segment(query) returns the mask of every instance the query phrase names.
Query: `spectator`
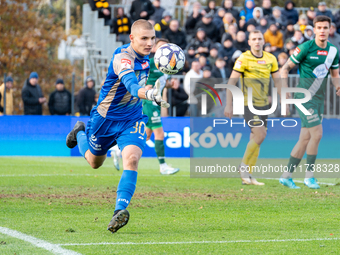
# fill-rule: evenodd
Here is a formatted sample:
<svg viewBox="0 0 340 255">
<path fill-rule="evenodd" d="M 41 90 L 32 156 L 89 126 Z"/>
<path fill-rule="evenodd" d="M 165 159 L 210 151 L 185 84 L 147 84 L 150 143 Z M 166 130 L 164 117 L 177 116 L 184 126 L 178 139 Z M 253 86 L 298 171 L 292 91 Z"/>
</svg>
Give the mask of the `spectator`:
<svg viewBox="0 0 340 255">
<path fill-rule="evenodd" d="M 216 5 L 215 0 L 209 0 L 208 5 L 205 9 L 204 9 L 207 14 L 209 14 L 207 13 L 211 14 L 213 17 L 217 11 L 217 9 Z"/>
<path fill-rule="evenodd" d="M 172 20 L 171 20 L 169 24 L 169 29 L 164 32 L 163 37 L 169 40 L 170 43 L 173 43 L 177 45 L 183 49 L 185 49 L 187 45 L 186 38 L 185 34 L 179 29 L 179 24 L 178 20 L 174 20 L 176 19 Z"/>
<path fill-rule="evenodd" d="M 214 66 L 216 61 L 218 57 L 218 50 L 219 48 L 217 44 L 214 44 L 210 49 L 210 53 L 207 59 L 209 63 L 209 64 L 212 68 Z"/>
<path fill-rule="evenodd" d="M 314 36 L 313 27 L 309 25 L 307 25 L 304 31 L 304 36 L 306 39 L 307 40 L 313 40 L 314 38 Z"/>
<path fill-rule="evenodd" d="M 203 16 L 201 21 L 200 21 L 196 24 L 195 29 L 196 30 L 199 28 L 203 29 L 205 31 L 206 35 L 212 42 L 216 42 L 219 36 L 219 32 L 215 25 L 212 22 L 212 15 L 209 13 L 208 13 Z"/>
<path fill-rule="evenodd" d="M 286 29 L 285 34 L 285 36 L 284 34 L 286 40 L 289 39 L 293 37 L 295 32 L 294 25 L 293 21 L 292 20 L 288 20 Z"/>
<path fill-rule="evenodd" d="M 219 34 L 220 32 L 220 36 L 221 38 L 224 33 L 229 33 L 229 29 L 231 26 L 235 26 L 237 29 L 237 24 L 236 20 L 232 15 L 231 13 L 226 13 L 224 16 L 223 20 L 223 24 L 220 28 Z"/>
<path fill-rule="evenodd" d="M 171 106 L 174 107 L 175 107 L 176 111 L 175 116 L 184 116 L 189 106 L 187 102 L 185 102 L 188 98 L 188 96 L 184 89 L 180 86 L 180 82 L 179 79 L 175 78 L 172 78 L 171 81 L 172 88 L 171 99 Z"/>
<path fill-rule="evenodd" d="M 201 5 L 199 2 L 195 2 L 193 6 L 193 11 L 188 17 L 185 24 L 185 29 L 188 36 L 189 34 L 189 38 L 188 39 L 190 39 L 195 36 L 195 31 L 196 33 L 195 27 L 198 22 L 201 21 L 201 20 L 203 16 L 201 13 L 200 8 L 201 10 Z M 188 41 L 190 40 L 186 40 Z"/>
<path fill-rule="evenodd" d="M 272 13 L 271 0 L 263 0 L 262 4 L 263 16 L 268 16 L 268 17 L 272 15 Z"/>
<path fill-rule="evenodd" d="M 50 94 L 48 105 L 49 109 L 51 115 L 67 115 L 71 114 L 71 98 L 72 100 L 71 93 L 67 90 L 65 88 L 64 81 L 61 79 L 57 79 L 56 83 L 56 87 L 55 91 Z"/>
<path fill-rule="evenodd" d="M 340 49 L 340 36 L 337 32 L 337 28 L 335 23 L 331 23 L 331 25 L 329 35 L 329 39 L 328 37 L 329 42 L 333 44 L 337 49 Z"/>
<path fill-rule="evenodd" d="M 195 47 L 191 46 L 189 46 L 187 50 L 186 57 L 186 61 L 190 67 L 192 63 L 196 58 L 197 60 L 196 56 L 196 52 Z"/>
<path fill-rule="evenodd" d="M 305 41 L 305 37 L 304 39 L 302 32 L 299 30 L 295 30 L 294 35 L 291 39 L 295 46 L 296 47 L 301 44 Z"/>
<path fill-rule="evenodd" d="M 155 30 L 155 34 L 156 38 L 161 38 L 162 36 L 160 29 L 159 31 L 157 31 Z M 151 19 L 147 20 L 151 23 L 154 28 L 155 29 L 155 25 L 156 25 L 155 21 Z"/>
<path fill-rule="evenodd" d="M 284 45 L 283 36 L 283 35 L 278 29 L 275 23 L 271 23 L 273 24 L 270 24 L 268 29 L 264 35 L 264 39 L 266 43 L 270 43 L 271 45 L 271 52 L 276 56 L 279 54 Z"/>
<path fill-rule="evenodd" d="M 284 30 L 285 30 L 287 25 L 287 21 L 286 17 L 282 15 L 281 8 L 277 6 L 276 5 L 273 9 L 273 14 L 270 16 L 269 17 L 268 23 L 275 23 L 278 28 L 283 31 Z"/>
<path fill-rule="evenodd" d="M 199 62 L 202 70 L 203 70 L 203 68 L 207 66 L 207 59 L 204 55 L 200 55 L 198 59 Z"/>
<path fill-rule="evenodd" d="M 244 32 L 247 31 L 247 23 L 246 25 L 245 17 L 240 17 L 238 25 L 239 30 L 244 31 Z"/>
<path fill-rule="evenodd" d="M 245 8 L 240 12 L 240 17 L 245 17 L 245 21 L 248 22 L 252 17 L 253 19 L 253 11 L 255 7 L 255 3 L 254 0 L 245 0 L 245 6 L 244 4 Z"/>
<path fill-rule="evenodd" d="M 260 24 L 260 20 L 263 16 L 263 12 L 261 8 L 259 7 L 255 7 L 253 11 L 253 18 L 252 18 L 246 23 L 249 24 L 253 24 L 255 27 L 259 25 Z"/>
<path fill-rule="evenodd" d="M 298 23 L 299 25 L 299 31 L 300 29 L 303 34 L 306 27 L 308 24 L 308 22 L 307 15 L 303 14 L 302 13 L 299 17 Z"/>
<path fill-rule="evenodd" d="M 223 79 L 224 82 L 230 76 L 230 72 L 227 70 L 226 65 L 226 61 L 222 58 L 218 58 L 215 63 L 215 65 L 212 70 L 211 75 L 212 77 L 217 78 Z"/>
<path fill-rule="evenodd" d="M 286 39 L 284 47 L 284 51 L 288 56 L 292 55 L 290 53 L 290 51 L 295 49 L 296 47 L 294 43 L 291 39 L 292 38 L 287 38 L 289 39 Z"/>
<path fill-rule="evenodd" d="M 321 16 L 321 15 L 326 16 L 330 17 L 333 23 L 334 19 L 332 12 L 329 10 L 327 10 L 327 4 L 324 2 L 319 2 L 318 7 L 318 11 L 316 12 L 316 16 Z"/>
<path fill-rule="evenodd" d="M 337 33 L 340 33 L 340 10 L 339 10 L 335 13 L 334 18 L 334 22 L 337 28 Z"/>
<path fill-rule="evenodd" d="M 313 21 L 316 16 L 316 13 L 314 7 L 310 7 L 307 12 L 308 25 L 313 26 L 314 26 Z"/>
<path fill-rule="evenodd" d="M 124 44 L 128 44 L 130 41 L 129 37 L 131 30 L 131 24 L 132 26 L 131 19 L 124 13 L 124 9 L 121 7 L 120 6 L 117 10 L 117 14 L 113 21 L 113 34 L 114 32 L 117 36 L 117 41 L 121 41 Z"/>
<path fill-rule="evenodd" d="M 105 25 L 110 25 L 111 23 L 111 9 L 109 6 L 109 5 L 108 1 L 102 0 L 104 1 L 93 0 L 89 0 L 90 8 L 91 6 L 92 11 L 94 11 L 98 10 L 98 18 L 104 18 Z"/>
<path fill-rule="evenodd" d="M 268 22 L 266 17 L 262 17 L 264 18 L 261 18 L 260 23 L 261 24 L 257 26 L 256 29 L 257 30 L 261 31 L 262 35 L 263 34 L 267 31 L 268 27 Z"/>
<path fill-rule="evenodd" d="M 167 29 L 168 31 L 170 21 L 171 21 L 172 16 L 169 11 L 164 11 L 162 16 L 163 18 L 160 23 L 157 23 L 154 27 L 155 31 L 161 32 L 162 36 Z"/>
<path fill-rule="evenodd" d="M 283 52 L 278 55 L 278 59 L 279 69 L 281 69 L 283 65 L 287 62 L 288 58 L 288 55 L 284 52 Z"/>
<path fill-rule="evenodd" d="M 36 72 L 32 72 L 29 77 L 25 82 L 24 86 L 22 90 L 22 97 L 24 104 L 24 115 L 42 115 L 42 104 L 46 102 L 46 98 L 43 95 L 41 88 L 38 84 L 38 75 Z"/>
<path fill-rule="evenodd" d="M 223 59 L 226 61 L 228 61 L 232 56 L 237 49 L 233 46 L 233 42 L 232 37 L 228 34 L 223 38 L 224 40 L 222 41 L 222 45 L 220 48 L 218 53 L 218 57 Z"/>
<path fill-rule="evenodd" d="M 230 26 L 228 30 L 228 34 L 231 35 L 231 36 L 233 40 L 234 41 L 235 41 L 237 37 L 237 33 L 238 31 L 237 26 Z M 222 39 L 221 40 L 222 42 Z"/>
<path fill-rule="evenodd" d="M 216 28 L 220 28 L 221 27 L 223 23 L 223 19 L 225 14 L 226 13 L 224 8 L 219 8 L 217 12 L 214 16 L 212 21 Z"/>
<path fill-rule="evenodd" d="M 154 14 L 155 10 L 150 0 L 134 0 L 131 5 L 130 12 L 130 17 L 135 21 L 139 19 L 142 19 L 149 20 L 151 15 Z"/>
<path fill-rule="evenodd" d="M 4 106 L 5 88 L 6 85 L 6 115 L 13 115 L 14 110 L 13 103 L 13 89 L 12 91 L 13 85 L 13 81 L 12 77 L 8 76 L 5 81 L 0 87 L 0 115 L 4 114 Z"/>
<path fill-rule="evenodd" d="M 188 101 L 190 105 L 189 108 L 191 118 L 192 117 L 196 117 L 198 113 L 197 110 L 197 105 L 198 101 L 194 94 L 194 93 L 196 86 L 196 81 L 194 80 L 197 80 L 203 77 L 203 72 L 201 69 L 200 63 L 196 60 L 192 62 L 190 71 L 185 75 L 184 82 L 184 89 L 186 93 L 187 93 L 189 97 Z"/>
<path fill-rule="evenodd" d="M 264 51 L 265 51 L 269 53 L 273 52 L 272 51 L 271 44 L 269 43 L 265 43 L 264 46 Z"/>
<path fill-rule="evenodd" d="M 95 95 L 96 93 L 94 89 L 95 83 L 94 79 L 90 76 L 88 76 L 85 81 L 85 87 L 80 90 L 78 94 L 77 101 L 77 102 L 79 109 L 80 115 L 85 116 L 89 116 L 92 108 L 93 103 L 94 105 L 94 101 Z"/>
<path fill-rule="evenodd" d="M 150 19 L 154 20 L 156 24 L 161 22 L 161 21 L 163 17 L 162 15 L 165 10 L 164 8 L 159 5 L 161 5 L 160 0 L 154 0 L 153 3 L 152 3 L 155 10 L 155 11 L 150 17 Z"/>
<path fill-rule="evenodd" d="M 239 11 L 233 7 L 233 1 L 231 0 L 223 0 L 221 6 L 224 8 L 226 13 L 231 13 L 233 17 L 234 19 L 235 17 L 236 21 L 238 21 L 240 17 Z"/>
<path fill-rule="evenodd" d="M 254 31 L 256 28 L 253 24 L 248 24 L 247 27 L 247 29 L 245 33 L 246 33 L 246 36 L 247 40 L 248 40 L 250 32 Z"/>
<path fill-rule="evenodd" d="M 242 51 L 240 52 L 244 52 L 248 50 L 249 48 L 248 42 L 246 40 L 246 36 L 245 32 L 241 31 L 238 31 L 240 32 L 237 32 L 237 37 L 235 42 L 234 40 L 234 45 L 236 49 Z"/>
<path fill-rule="evenodd" d="M 206 36 L 205 32 L 206 31 L 201 28 L 198 28 L 195 38 L 192 39 L 188 47 L 193 47 L 194 49 L 196 54 L 203 55 L 207 57 L 208 57 L 209 53 L 209 50 L 212 44 L 210 39 Z"/>
<path fill-rule="evenodd" d="M 287 1 L 286 1 L 284 10 L 282 12 L 282 16 L 285 16 L 286 20 L 292 20 L 294 23 L 295 24 L 297 23 L 299 15 L 296 9 L 295 10 L 295 5 L 293 1 L 289 0 Z"/>
</svg>

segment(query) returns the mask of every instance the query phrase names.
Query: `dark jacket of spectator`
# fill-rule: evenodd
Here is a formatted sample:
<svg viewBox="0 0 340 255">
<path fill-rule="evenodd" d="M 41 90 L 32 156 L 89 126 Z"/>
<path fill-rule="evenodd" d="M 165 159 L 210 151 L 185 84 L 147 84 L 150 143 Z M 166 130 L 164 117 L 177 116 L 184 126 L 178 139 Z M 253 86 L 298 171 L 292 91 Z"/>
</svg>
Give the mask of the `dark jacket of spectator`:
<svg viewBox="0 0 340 255">
<path fill-rule="evenodd" d="M 194 38 L 193 38 L 188 46 L 188 48 L 195 48 L 193 49 L 197 52 L 196 53 L 204 56 L 207 57 L 209 56 L 209 50 L 212 44 L 211 40 L 209 38 L 205 37 L 202 41 L 196 37 Z M 199 47 L 208 48 L 208 51 L 205 53 L 200 53 L 197 51 Z"/>
<path fill-rule="evenodd" d="M 262 6 L 263 16 L 268 16 L 272 15 L 272 7 L 268 8 L 263 8 Z"/>
<path fill-rule="evenodd" d="M 223 24 L 223 17 L 221 17 L 217 14 L 219 13 L 216 13 L 213 18 L 212 23 L 217 27 L 215 28 L 220 28 Z"/>
<path fill-rule="evenodd" d="M 295 25 L 298 21 L 299 15 L 296 9 L 294 8 L 295 6 L 294 2 L 290 0 L 289 0 L 285 2 L 285 7 L 283 11 L 282 9 L 282 15 L 286 17 L 287 20 L 292 20 L 294 23 Z M 290 2 L 291 4 L 292 2 L 293 8 L 289 10 L 288 8 L 287 10 L 287 6 Z"/>
<path fill-rule="evenodd" d="M 172 31 L 171 29 L 168 29 L 164 32 L 163 37 L 167 39 L 168 39 L 170 43 L 173 43 L 177 45 L 183 49 L 185 49 L 187 45 L 186 38 L 186 36 L 183 31 L 177 30 L 177 32 Z"/>
<path fill-rule="evenodd" d="M 219 58 L 223 58 L 226 62 L 227 61 L 232 58 L 232 56 L 237 49 L 231 44 L 231 47 L 228 47 L 228 48 L 224 46 L 224 42 L 227 40 L 231 40 L 229 41 L 233 42 L 232 37 L 229 35 L 225 36 L 224 37 L 224 41 L 223 39 L 222 44 L 220 48 L 219 47 L 218 56 Z"/>
<path fill-rule="evenodd" d="M 201 21 L 197 23 L 195 27 L 195 31 L 197 31 L 198 28 L 202 28 L 205 32 L 207 37 L 213 42 L 216 42 L 219 36 L 219 31 L 216 26 L 215 26 L 213 22 L 211 22 L 208 24 L 203 23 L 203 21 Z"/>
<path fill-rule="evenodd" d="M 64 90 L 60 91 L 56 89 L 55 91 L 50 94 L 49 100 L 48 104 L 50 113 L 52 115 L 62 115 L 71 114 L 71 93 L 67 90 L 64 87 Z"/>
<path fill-rule="evenodd" d="M 134 0 L 132 3 L 130 11 L 130 17 L 135 21 L 139 19 L 143 19 L 148 20 L 153 13 L 154 15 L 155 9 L 150 0 Z M 145 12 L 146 10 L 147 14 L 145 17 L 141 17 L 140 15 L 144 10 Z"/>
<path fill-rule="evenodd" d="M 340 10 L 338 11 L 334 14 L 334 23 L 335 23 L 337 28 L 337 32 L 340 33 Z"/>
<path fill-rule="evenodd" d="M 235 40 L 233 44 L 233 45 L 236 49 L 241 51 L 244 52 L 248 50 L 249 48 L 248 42 L 246 40 L 242 42 L 240 42 L 236 40 Z"/>
<path fill-rule="evenodd" d="M 96 92 L 95 92 L 94 88 L 90 88 L 88 87 L 86 82 L 89 78 L 88 76 L 87 79 L 85 81 L 85 87 L 80 90 L 77 97 L 77 102 L 79 109 L 80 114 L 82 115 L 89 116 L 94 102 Z"/>
<path fill-rule="evenodd" d="M 240 14 L 238 10 L 233 7 L 229 8 L 226 8 L 224 5 L 225 0 L 223 0 L 221 4 L 221 8 L 222 7 L 225 9 L 226 13 L 231 13 L 236 20 L 239 20 L 240 18 Z"/>
<path fill-rule="evenodd" d="M 154 7 L 155 10 L 154 15 L 153 13 L 150 17 L 150 19 L 154 20 L 156 24 L 161 22 L 163 13 L 166 10 L 162 7 Z"/>
<path fill-rule="evenodd" d="M 34 86 L 30 84 L 29 79 L 27 79 L 24 84 L 24 86 L 22 90 L 22 97 L 24 104 L 24 115 L 42 115 L 42 106 L 39 102 L 39 98 L 40 98 L 44 97 L 40 86 L 37 84 Z"/>
<path fill-rule="evenodd" d="M 110 9 L 108 1 L 101 1 L 89 0 L 90 8 L 91 6 L 92 11 L 94 11 L 98 10 L 98 18 L 104 18 L 105 22 L 105 25 L 110 25 L 111 17 L 111 7 Z M 106 15 L 104 13 L 104 9 L 108 10 L 110 13 L 110 14 Z M 99 6 L 101 7 L 98 7 Z"/>
<path fill-rule="evenodd" d="M 223 78 L 222 75 L 222 70 L 221 70 L 215 66 L 214 66 L 211 72 L 211 76 L 214 78 L 222 79 Z M 231 73 L 225 66 L 223 69 L 225 73 L 226 78 L 229 78 Z"/>
<path fill-rule="evenodd" d="M 331 18 L 332 22 L 334 21 L 334 17 L 331 11 L 330 10 L 326 10 L 323 12 L 322 12 L 318 10 L 316 13 L 316 16 L 322 16 L 320 15 L 326 16 L 330 18 Z"/>
<path fill-rule="evenodd" d="M 171 94 L 172 96 L 171 100 L 172 106 L 173 108 L 175 105 L 176 109 L 176 116 L 184 116 L 186 112 L 188 107 L 188 103 L 184 103 L 184 101 L 188 99 L 188 96 L 184 89 L 180 86 L 176 89 L 172 88 Z"/>
<path fill-rule="evenodd" d="M 196 18 L 193 17 L 193 13 L 191 13 L 187 19 L 185 25 L 185 30 L 188 35 L 195 35 L 196 30 L 195 29 L 196 24 L 200 21 L 201 21 L 202 17 L 203 17 L 201 13 L 200 12 Z"/>
<path fill-rule="evenodd" d="M 281 16 L 279 17 L 278 18 L 273 15 L 272 15 L 267 18 L 268 24 L 275 23 L 277 27 L 281 30 L 285 30 L 287 25 L 287 21 L 288 23 L 286 16 L 282 15 L 282 11 L 281 13 Z"/>
</svg>

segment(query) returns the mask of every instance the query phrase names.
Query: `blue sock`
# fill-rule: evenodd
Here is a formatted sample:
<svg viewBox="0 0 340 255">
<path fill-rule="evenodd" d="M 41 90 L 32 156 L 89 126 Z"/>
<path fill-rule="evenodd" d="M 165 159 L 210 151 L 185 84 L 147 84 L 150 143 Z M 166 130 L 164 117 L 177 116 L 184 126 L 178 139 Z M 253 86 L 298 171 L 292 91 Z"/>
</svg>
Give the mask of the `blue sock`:
<svg viewBox="0 0 340 255">
<path fill-rule="evenodd" d="M 124 170 L 119 183 L 117 190 L 117 194 L 115 211 L 120 210 L 126 209 L 130 202 L 133 195 L 135 191 L 137 180 L 137 175 L 138 175 L 137 171 L 128 170 Z"/>
<path fill-rule="evenodd" d="M 86 151 L 89 149 L 87 138 L 87 137 L 84 131 L 79 131 L 77 134 L 77 140 L 79 151 L 84 158 L 85 156 Z"/>
</svg>

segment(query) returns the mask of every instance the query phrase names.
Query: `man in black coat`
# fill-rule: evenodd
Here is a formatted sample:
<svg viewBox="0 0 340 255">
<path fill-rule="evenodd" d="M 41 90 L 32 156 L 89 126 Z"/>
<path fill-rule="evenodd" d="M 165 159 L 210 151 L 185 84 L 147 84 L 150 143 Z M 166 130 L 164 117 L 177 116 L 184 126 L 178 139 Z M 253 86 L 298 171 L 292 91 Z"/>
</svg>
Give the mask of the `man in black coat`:
<svg viewBox="0 0 340 255">
<path fill-rule="evenodd" d="M 189 106 L 187 102 L 185 102 L 188 98 L 188 96 L 184 89 L 180 86 L 180 84 L 179 79 L 173 78 L 171 80 L 172 89 L 171 94 L 172 98 L 171 99 L 171 103 L 172 107 L 176 107 L 176 116 L 184 116 Z"/>
<path fill-rule="evenodd" d="M 80 115 L 85 116 L 89 116 L 95 101 L 95 95 L 96 93 L 94 89 L 95 83 L 94 79 L 90 76 L 88 76 L 85 81 L 85 87 L 80 90 L 77 97 L 77 104 L 79 108 Z"/>
<path fill-rule="evenodd" d="M 149 20 L 151 15 L 154 14 L 155 10 L 154 6 L 153 5 L 150 0 L 134 0 L 132 3 L 130 10 L 130 17 L 135 21 L 139 19 L 142 19 Z"/>
<path fill-rule="evenodd" d="M 98 18 L 104 18 L 105 25 L 110 25 L 111 23 L 111 9 L 109 6 L 109 5 L 108 1 L 102 0 L 89 0 L 90 8 L 91 6 L 92 11 L 94 11 L 98 10 Z"/>
<path fill-rule="evenodd" d="M 226 13 L 231 13 L 236 20 L 237 22 L 240 18 L 239 15 L 239 11 L 233 7 L 233 1 L 231 0 L 223 0 L 221 4 L 221 6 L 225 9 Z"/>
<path fill-rule="evenodd" d="M 196 32 L 198 28 L 200 28 L 204 30 L 206 34 L 206 35 L 212 42 L 216 42 L 219 36 L 219 30 L 214 24 L 212 21 L 213 16 L 209 13 L 203 16 L 202 20 L 197 23 L 195 27 Z"/>
<path fill-rule="evenodd" d="M 195 28 L 197 23 L 201 20 L 203 16 L 200 10 L 201 9 L 201 5 L 199 2 L 195 2 L 193 6 L 193 11 L 188 17 L 185 24 L 185 30 L 188 36 L 194 37 L 196 32 Z"/>
<path fill-rule="evenodd" d="M 48 104 L 50 113 L 52 115 L 67 115 L 71 114 L 71 94 L 69 91 L 65 89 L 64 81 L 61 79 L 57 79 L 56 84 L 56 90 L 50 94 L 49 100 Z"/>
<path fill-rule="evenodd" d="M 24 86 L 22 90 L 22 97 L 24 104 L 24 114 L 27 115 L 42 115 L 42 104 L 46 102 L 46 98 L 43 95 L 41 88 L 38 84 L 38 75 L 36 72 L 32 72 L 29 77 L 25 82 Z"/>
<path fill-rule="evenodd" d="M 179 29 L 179 24 L 178 20 L 174 20 L 176 19 L 172 20 L 171 20 L 169 25 L 169 29 L 167 29 L 163 35 L 164 38 L 168 39 L 170 43 L 173 43 L 177 45 L 183 49 L 185 49 L 187 45 L 186 39 L 186 35 L 181 31 Z"/>
</svg>

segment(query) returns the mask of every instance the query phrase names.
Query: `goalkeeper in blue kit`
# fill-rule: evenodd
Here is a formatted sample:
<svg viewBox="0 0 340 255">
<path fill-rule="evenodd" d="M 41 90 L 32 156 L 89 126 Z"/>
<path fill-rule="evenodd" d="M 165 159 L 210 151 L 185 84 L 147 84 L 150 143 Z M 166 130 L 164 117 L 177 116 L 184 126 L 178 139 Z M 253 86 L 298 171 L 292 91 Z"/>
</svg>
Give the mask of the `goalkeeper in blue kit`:
<svg viewBox="0 0 340 255">
<path fill-rule="evenodd" d="M 111 60 L 105 82 L 101 90 L 97 105 L 92 109 L 90 118 L 85 131 L 85 123 L 78 121 L 75 125 L 73 129 L 68 135 L 65 142 L 70 149 L 78 145 L 80 153 L 83 155 L 92 168 L 97 169 L 102 165 L 110 148 L 117 144 L 122 152 L 123 164 L 124 170 L 117 188 L 117 193 L 116 204 L 114 214 L 108 226 L 108 230 L 114 233 L 127 224 L 130 216 L 126 209 L 130 202 L 136 187 L 138 163 L 142 155 L 146 141 L 146 124 L 148 120 L 147 116 L 142 114 L 142 99 L 152 101 L 163 107 L 168 108 L 169 104 L 162 99 L 158 85 L 148 91 L 144 87 L 148 78 L 149 69 L 150 65 L 149 60 L 149 55 L 155 42 L 155 32 L 152 24 L 145 20 L 138 20 L 132 24 L 130 37 L 131 43 L 120 47 L 116 49 Z"/>
</svg>

